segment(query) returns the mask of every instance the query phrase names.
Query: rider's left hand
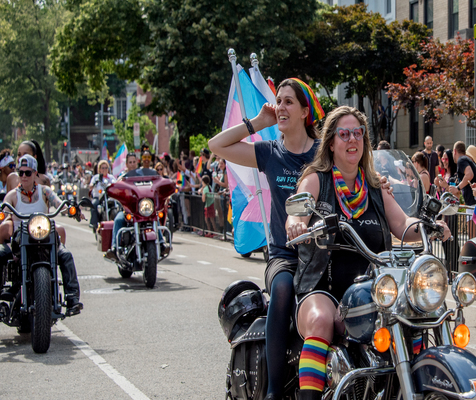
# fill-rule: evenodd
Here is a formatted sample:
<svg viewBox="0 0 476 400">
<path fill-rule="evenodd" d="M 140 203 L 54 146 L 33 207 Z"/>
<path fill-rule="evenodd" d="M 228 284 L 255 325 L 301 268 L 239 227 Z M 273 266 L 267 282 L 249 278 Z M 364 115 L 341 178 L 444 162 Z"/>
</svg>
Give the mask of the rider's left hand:
<svg viewBox="0 0 476 400">
<path fill-rule="evenodd" d="M 446 223 L 442 220 L 437 220 L 436 223 L 437 224 L 444 227 L 444 238 L 443 236 L 442 240 L 445 241 L 451 237 L 452 236 L 451 232 Z"/>
</svg>

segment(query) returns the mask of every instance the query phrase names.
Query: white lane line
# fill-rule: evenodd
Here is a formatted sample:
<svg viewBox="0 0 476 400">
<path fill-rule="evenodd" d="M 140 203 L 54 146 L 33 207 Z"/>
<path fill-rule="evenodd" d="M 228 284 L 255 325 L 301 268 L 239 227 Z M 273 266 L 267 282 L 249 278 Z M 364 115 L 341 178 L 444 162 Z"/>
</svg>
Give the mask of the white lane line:
<svg viewBox="0 0 476 400">
<path fill-rule="evenodd" d="M 183 258 L 187 258 L 187 256 L 185 255 L 175 255 L 174 253 L 174 257 Z"/>
<path fill-rule="evenodd" d="M 180 240 L 182 240 L 198 244 L 203 246 L 207 246 L 216 248 L 227 251 L 231 251 L 235 252 L 235 249 L 233 248 L 225 248 L 221 246 L 213 245 L 202 242 L 200 242 L 195 240 L 187 239 L 181 236 L 180 235 Z"/>
<path fill-rule="evenodd" d="M 56 325 L 63 334 L 66 337 L 79 349 L 92 361 L 112 380 L 126 393 L 130 396 L 131 399 L 138 400 L 150 400 L 147 396 L 138 389 L 122 375 L 110 365 L 102 357 L 83 341 L 61 322 L 58 322 Z"/>
<path fill-rule="evenodd" d="M 220 268 L 220 270 L 222 270 L 226 272 L 233 273 L 237 273 L 238 271 L 228 268 Z"/>
<path fill-rule="evenodd" d="M 257 277 L 249 276 L 246 278 L 253 280 L 257 280 L 261 281 L 262 279 Z"/>
<path fill-rule="evenodd" d="M 212 263 L 205 261 L 197 261 L 197 263 L 205 265 L 209 265 Z"/>
</svg>

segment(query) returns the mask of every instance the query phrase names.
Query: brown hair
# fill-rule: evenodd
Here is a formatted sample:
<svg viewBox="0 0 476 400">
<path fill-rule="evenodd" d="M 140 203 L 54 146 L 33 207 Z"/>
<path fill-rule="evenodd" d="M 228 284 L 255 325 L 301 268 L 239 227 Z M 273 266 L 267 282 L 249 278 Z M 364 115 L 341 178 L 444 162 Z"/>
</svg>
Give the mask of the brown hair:
<svg viewBox="0 0 476 400">
<path fill-rule="evenodd" d="M 296 97 L 300 104 L 304 108 L 308 108 L 308 103 L 305 95 L 298 82 L 291 79 L 284 79 L 279 85 L 276 91 L 278 94 L 280 89 L 286 86 L 290 86 L 294 90 Z M 318 138 L 318 131 L 314 124 L 309 126 L 305 127 L 307 135 L 312 139 Z M 305 124 L 305 119 L 303 123 Z M 308 111 L 311 112 L 311 110 Z"/>
<path fill-rule="evenodd" d="M 416 162 L 425 169 L 428 169 L 428 158 L 421 152 L 417 152 L 413 155 L 412 160 L 412 162 Z"/>
<path fill-rule="evenodd" d="M 376 188 L 380 187 L 379 179 L 374 167 L 373 155 L 368 130 L 367 116 L 355 108 L 347 106 L 341 106 L 336 108 L 328 114 L 322 132 L 322 141 L 316 154 L 313 161 L 306 167 L 298 183 L 299 185 L 303 178 L 308 175 L 317 172 L 329 172 L 334 164 L 333 157 L 333 153 L 330 148 L 332 144 L 338 125 L 339 120 L 346 115 L 352 115 L 360 122 L 358 123 L 365 126 L 365 134 L 362 139 L 364 145 L 362 157 L 359 164 L 364 170 L 366 180 L 369 185 Z"/>
<path fill-rule="evenodd" d="M 466 147 L 465 143 L 461 141 L 457 141 L 454 145 L 454 151 L 455 149 L 457 153 L 465 155 L 466 153 Z"/>
</svg>

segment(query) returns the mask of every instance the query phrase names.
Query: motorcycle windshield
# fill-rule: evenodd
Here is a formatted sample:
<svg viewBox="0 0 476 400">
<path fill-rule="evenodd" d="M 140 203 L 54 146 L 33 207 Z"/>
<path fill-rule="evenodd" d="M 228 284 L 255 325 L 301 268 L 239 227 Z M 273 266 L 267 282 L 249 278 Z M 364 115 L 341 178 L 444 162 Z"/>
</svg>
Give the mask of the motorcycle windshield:
<svg viewBox="0 0 476 400">
<path fill-rule="evenodd" d="M 373 150 L 375 170 L 382 176 L 386 176 L 393 188 L 393 193 L 397 202 L 405 213 L 411 217 L 417 217 L 420 208 L 423 201 L 423 186 L 418 173 L 407 155 L 400 150 Z"/>
</svg>

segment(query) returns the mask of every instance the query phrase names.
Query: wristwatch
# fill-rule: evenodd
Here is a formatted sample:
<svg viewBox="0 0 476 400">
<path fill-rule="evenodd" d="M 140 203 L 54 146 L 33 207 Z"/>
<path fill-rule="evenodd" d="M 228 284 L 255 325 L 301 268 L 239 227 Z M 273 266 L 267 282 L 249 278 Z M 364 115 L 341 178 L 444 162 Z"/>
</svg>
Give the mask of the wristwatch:
<svg viewBox="0 0 476 400">
<path fill-rule="evenodd" d="M 461 189 L 459 185 L 459 183 L 457 187 L 458 191 L 461 191 Z"/>
</svg>

